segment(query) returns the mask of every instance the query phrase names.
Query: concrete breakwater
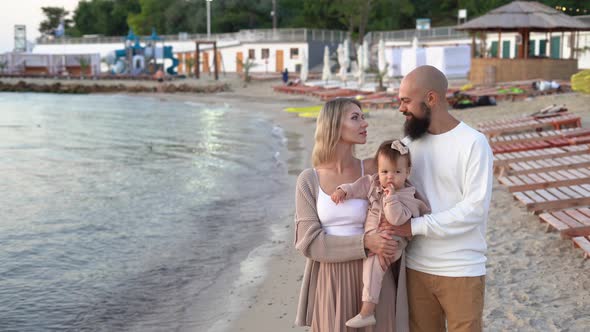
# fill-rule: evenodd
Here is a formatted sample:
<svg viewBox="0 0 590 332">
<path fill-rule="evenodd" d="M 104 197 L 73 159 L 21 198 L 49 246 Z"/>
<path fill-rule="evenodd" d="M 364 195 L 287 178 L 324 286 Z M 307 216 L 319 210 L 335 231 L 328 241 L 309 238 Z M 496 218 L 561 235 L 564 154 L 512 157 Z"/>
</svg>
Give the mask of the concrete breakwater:
<svg viewBox="0 0 590 332">
<path fill-rule="evenodd" d="M 135 84 L 99 84 L 63 83 L 59 82 L 43 83 L 34 83 L 21 80 L 17 82 L 8 82 L 0 81 L 0 92 L 33 92 L 52 93 L 75 94 L 106 93 L 124 92 L 133 93 L 212 93 L 228 91 L 231 89 L 228 84 L 197 85 L 165 83 L 163 82 L 156 85 L 139 83 Z"/>
</svg>

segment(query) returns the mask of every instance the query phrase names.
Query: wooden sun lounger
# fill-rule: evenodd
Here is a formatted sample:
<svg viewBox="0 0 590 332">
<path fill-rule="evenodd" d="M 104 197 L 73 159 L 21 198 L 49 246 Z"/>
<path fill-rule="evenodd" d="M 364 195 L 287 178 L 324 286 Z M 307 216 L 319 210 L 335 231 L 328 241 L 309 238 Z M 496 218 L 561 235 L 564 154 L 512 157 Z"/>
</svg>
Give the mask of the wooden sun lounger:
<svg viewBox="0 0 590 332">
<path fill-rule="evenodd" d="M 526 206 L 527 210 L 535 212 L 562 209 L 590 205 L 590 184 L 580 184 L 582 185 L 567 186 L 551 188 L 532 190 L 512 193 L 517 200 Z"/>
<path fill-rule="evenodd" d="M 590 167 L 582 167 L 566 170 L 550 171 L 535 173 L 506 176 L 499 177 L 498 180 L 501 184 L 506 185 L 510 192 L 515 192 L 555 187 L 576 185 L 585 184 L 590 184 Z"/>
<path fill-rule="evenodd" d="M 535 132 L 531 132 L 516 134 L 496 136 L 497 137 L 490 138 L 490 144 L 493 146 L 498 146 L 516 143 L 522 143 L 527 142 L 547 140 L 555 138 L 569 138 L 573 137 L 580 136 L 590 135 L 590 129 L 586 128 L 568 128 L 570 129 L 554 130 Z"/>
<path fill-rule="evenodd" d="M 566 156 L 562 157 L 542 159 L 511 163 L 507 165 L 506 170 L 510 175 L 525 174 L 553 171 L 564 170 L 576 168 L 586 167 L 590 166 L 590 154 L 580 154 L 578 155 Z"/>
<path fill-rule="evenodd" d="M 531 114 L 519 117 L 511 118 L 507 119 L 495 120 L 482 122 L 478 124 L 478 128 L 483 129 L 490 126 L 500 125 L 518 122 L 533 120 L 542 118 L 546 118 L 564 115 L 567 114 L 568 109 L 563 106 L 552 105 Z"/>
<path fill-rule="evenodd" d="M 485 127 L 480 129 L 480 132 L 484 133 L 486 136 L 491 137 L 512 132 L 527 131 L 539 130 L 547 128 L 552 128 L 556 130 L 568 127 L 581 127 L 581 117 L 573 114 L 564 113 L 563 115 L 548 118 L 534 119 L 516 122 L 510 122 L 505 124 L 493 125 Z"/>
<path fill-rule="evenodd" d="M 590 230 L 587 229 L 590 227 L 590 208 L 586 207 L 581 208 L 561 210 L 539 214 L 540 221 L 546 222 L 548 225 L 548 230 L 555 229 L 561 233 L 563 238 L 568 236 L 564 236 L 564 232 L 569 231 L 584 230 L 581 232 L 583 236 L 576 236 L 571 239 L 575 247 L 581 248 L 584 252 L 584 258 L 590 258 Z"/>
<path fill-rule="evenodd" d="M 321 100 L 325 101 L 340 97 L 350 97 L 358 95 L 367 94 L 366 92 L 358 91 L 359 90 L 343 89 L 332 89 L 328 90 L 320 91 L 315 91 L 310 94 L 314 96 L 319 97 Z"/>
<path fill-rule="evenodd" d="M 575 145 L 559 147 L 553 147 L 544 149 L 530 150 L 506 153 L 499 153 L 494 155 L 494 167 L 501 167 L 510 163 L 541 159 L 562 157 L 581 154 L 590 153 L 590 144 L 583 144 L 581 145 Z"/>
<path fill-rule="evenodd" d="M 383 98 L 367 99 L 363 99 L 360 101 L 361 103 L 364 107 L 381 109 L 384 108 L 394 108 L 399 106 L 399 102 L 397 98 L 391 97 L 385 97 Z"/>
</svg>

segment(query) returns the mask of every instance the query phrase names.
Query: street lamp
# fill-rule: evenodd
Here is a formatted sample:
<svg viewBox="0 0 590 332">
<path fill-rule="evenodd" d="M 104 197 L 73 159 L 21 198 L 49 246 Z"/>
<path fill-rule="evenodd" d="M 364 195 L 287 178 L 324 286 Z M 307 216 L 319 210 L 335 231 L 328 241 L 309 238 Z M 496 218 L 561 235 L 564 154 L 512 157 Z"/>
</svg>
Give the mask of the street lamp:
<svg viewBox="0 0 590 332">
<path fill-rule="evenodd" d="M 206 0 L 207 16 L 207 39 L 210 39 L 211 35 L 211 2 L 214 0 Z"/>
</svg>

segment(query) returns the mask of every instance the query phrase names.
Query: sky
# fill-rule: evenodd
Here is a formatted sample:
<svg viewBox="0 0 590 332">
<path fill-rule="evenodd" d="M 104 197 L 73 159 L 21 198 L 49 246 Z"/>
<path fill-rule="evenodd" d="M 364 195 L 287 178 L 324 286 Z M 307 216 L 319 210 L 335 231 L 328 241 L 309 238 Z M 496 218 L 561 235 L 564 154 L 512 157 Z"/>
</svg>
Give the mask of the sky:
<svg viewBox="0 0 590 332">
<path fill-rule="evenodd" d="M 0 53 L 9 52 L 13 50 L 14 46 L 14 25 L 18 24 L 22 24 L 26 25 L 27 40 L 33 41 L 40 36 L 38 29 L 40 23 L 44 18 L 40 7 L 52 6 L 50 7 L 62 7 L 71 12 L 75 9 L 79 0 L 0 0 Z"/>
</svg>

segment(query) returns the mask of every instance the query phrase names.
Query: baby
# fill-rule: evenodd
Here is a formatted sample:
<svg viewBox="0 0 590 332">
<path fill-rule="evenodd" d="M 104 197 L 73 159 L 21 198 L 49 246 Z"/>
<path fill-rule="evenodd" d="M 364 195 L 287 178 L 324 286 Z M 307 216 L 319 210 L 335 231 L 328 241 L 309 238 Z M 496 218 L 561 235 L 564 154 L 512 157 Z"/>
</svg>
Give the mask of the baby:
<svg viewBox="0 0 590 332">
<path fill-rule="evenodd" d="M 335 192 L 331 195 L 331 199 L 337 204 L 347 199 L 369 199 L 369 209 L 365 223 L 364 233 L 371 233 L 376 232 L 380 221 L 383 215 L 390 224 L 398 226 L 407 222 L 413 217 L 417 217 L 430 212 L 429 206 L 417 197 L 416 189 L 407 181 L 411 168 L 411 161 L 408 148 L 399 140 L 390 140 L 382 143 L 376 154 L 378 174 L 364 176 L 353 183 L 339 186 Z M 362 305 L 360 313 L 346 322 L 347 327 L 360 328 L 376 324 L 374 313 L 381 289 L 382 280 L 385 273 L 382 268 L 376 255 L 366 258 L 363 264 L 363 278 Z M 396 240 L 402 242 L 400 247 L 404 248 L 407 242 L 404 238 L 395 237 Z M 403 254 L 403 250 L 399 251 L 394 258 L 396 262 Z M 399 273 L 405 273 L 405 266 L 401 266 L 404 270 Z"/>
</svg>

